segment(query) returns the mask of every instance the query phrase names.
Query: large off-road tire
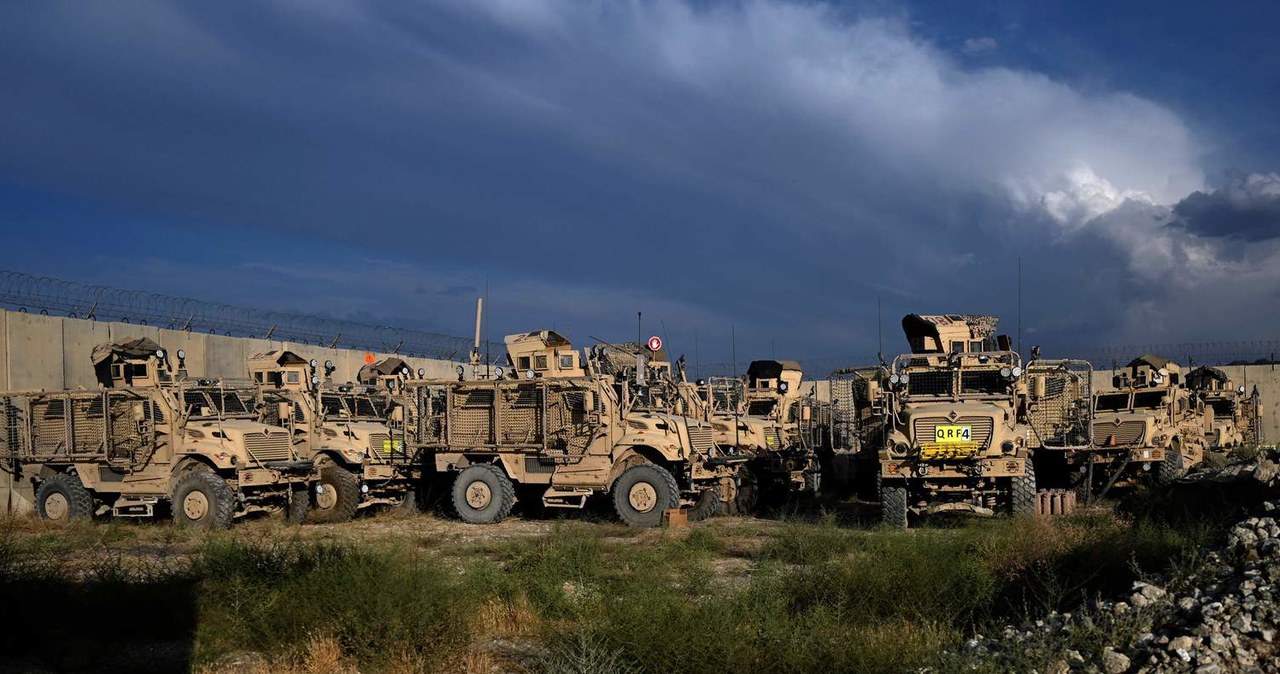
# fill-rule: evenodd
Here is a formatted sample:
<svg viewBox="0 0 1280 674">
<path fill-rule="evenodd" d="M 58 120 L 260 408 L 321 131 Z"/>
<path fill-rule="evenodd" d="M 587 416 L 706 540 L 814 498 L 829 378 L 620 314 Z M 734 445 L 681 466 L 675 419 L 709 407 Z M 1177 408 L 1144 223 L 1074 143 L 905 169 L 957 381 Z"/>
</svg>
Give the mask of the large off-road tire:
<svg viewBox="0 0 1280 674">
<path fill-rule="evenodd" d="M 805 495 L 809 497 L 817 497 L 820 493 L 822 481 L 820 468 L 814 466 L 805 470 L 803 474 Z"/>
<path fill-rule="evenodd" d="M 878 488 L 881 507 L 882 523 L 890 528 L 899 529 L 908 529 L 908 491 L 906 485 L 900 480 L 894 480 L 888 483 L 880 479 Z"/>
<path fill-rule="evenodd" d="M 640 464 L 627 469 L 614 482 L 612 492 L 614 508 L 620 520 L 631 526 L 644 527 L 655 527 L 661 524 L 664 510 L 678 508 L 679 498 L 679 488 L 672 474 L 662 467 L 652 464 Z"/>
<path fill-rule="evenodd" d="M 718 486 L 712 486 L 704 489 L 699 493 L 698 498 L 693 506 L 689 510 L 688 515 L 688 519 L 693 522 L 705 520 L 711 517 L 718 511 L 720 504 L 720 495 Z"/>
<path fill-rule="evenodd" d="M 399 514 L 416 514 L 420 512 L 418 493 L 418 487 L 410 483 L 405 490 L 403 500 L 399 503 L 392 506 L 390 511 Z"/>
<path fill-rule="evenodd" d="M 95 511 L 92 495 L 82 484 L 77 475 L 64 473 L 52 476 L 42 482 L 36 492 L 36 509 L 40 518 L 52 521 L 65 521 L 90 519 Z"/>
<path fill-rule="evenodd" d="M 718 511 L 720 515 L 735 516 L 744 516 L 752 514 L 758 505 L 759 489 L 758 480 L 755 474 L 750 468 L 743 466 L 739 470 L 735 478 L 736 482 L 732 497 L 727 499 L 721 494 Z"/>
<path fill-rule="evenodd" d="M 211 529 L 222 529 L 230 527 L 234 516 L 236 501 L 235 493 L 223 478 L 212 472 L 197 471 L 187 473 L 179 478 L 171 496 L 171 506 L 173 521 L 178 525 Z"/>
<path fill-rule="evenodd" d="M 310 485 L 304 485 L 300 487 L 296 486 L 291 490 L 289 503 L 285 507 L 284 518 L 287 523 L 299 525 L 306 519 L 311 509 L 311 490 Z"/>
<path fill-rule="evenodd" d="M 316 485 L 309 516 L 311 522 L 324 523 L 349 522 L 355 516 L 361 496 L 359 476 L 352 471 L 332 461 L 321 463 L 320 478 Z"/>
<path fill-rule="evenodd" d="M 1184 475 L 1183 462 L 1180 443 L 1175 440 L 1166 452 L 1165 459 L 1157 465 L 1153 477 L 1153 481 L 1156 486 L 1161 487 L 1170 485 Z"/>
<path fill-rule="evenodd" d="M 1010 478 L 1010 511 L 1012 515 L 1035 515 L 1037 510 L 1037 483 L 1034 463 L 1028 460 L 1025 465 L 1027 469 L 1026 475 Z"/>
<path fill-rule="evenodd" d="M 490 464 L 476 464 L 462 470 L 454 480 L 452 490 L 452 504 L 457 516 L 465 522 L 473 524 L 491 524 L 499 522 L 510 514 L 516 501 L 515 490 L 510 480 L 497 466 Z"/>
</svg>

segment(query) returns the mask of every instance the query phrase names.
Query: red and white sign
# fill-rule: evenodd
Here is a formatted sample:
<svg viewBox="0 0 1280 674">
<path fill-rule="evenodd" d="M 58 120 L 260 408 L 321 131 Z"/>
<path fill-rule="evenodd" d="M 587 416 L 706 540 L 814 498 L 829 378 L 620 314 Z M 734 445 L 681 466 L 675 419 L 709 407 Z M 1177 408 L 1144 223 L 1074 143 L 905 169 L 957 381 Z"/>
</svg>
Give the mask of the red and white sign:
<svg viewBox="0 0 1280 674">
<path fill-rule="evenodd" d="M 663 343 L 659 336 L 653 336 L 648 339 L 647 346 L 650 351 L 655 352 L 659 351 L 662 347 Z"/>
</svg>

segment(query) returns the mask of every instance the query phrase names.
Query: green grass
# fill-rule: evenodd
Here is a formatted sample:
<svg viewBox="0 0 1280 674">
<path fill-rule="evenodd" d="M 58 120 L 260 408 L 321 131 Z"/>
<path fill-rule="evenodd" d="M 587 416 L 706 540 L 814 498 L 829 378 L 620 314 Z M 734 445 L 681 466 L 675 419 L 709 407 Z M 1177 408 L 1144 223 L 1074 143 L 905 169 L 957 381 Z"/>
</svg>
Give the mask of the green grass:
<svg viewBox="0 0 1280 674">
<path fill-rule="evenodd" d="M 480 671 L 493 659 L 494 641 L 529 643 L 522 665 L 532 671 L 619 672 L 902 672 L 930 666 L 941 672 L 960 665 L 942 655 L 971 635 L 1052 610 L 1074 610 L 1096 594 L 1120 592 L 1140 576 L 1196 563 L 1198 549 L 1220 531 L 1213 520 L 1142 516 L 1131 522 L 1106 513 L 1059 519 L 991 520 L 907 532 L 849 528 L 830 518 L 815 523 L 789 522 L 773 525 L 712 523 L 690 529 L 620 535 L 616 526 L 559 522 L 546 535 L 482 543 L 450 550 L 392 543 L 310 542 L 283 537 L 173 534 L 169 544 L 191 548 L 185 557 L 152 564 L 108 552 L 68 565 L 69 541 L 96 540 L 106 551 L 143 533 L 163 538 L 171 534 L 141 530 L 73 529 L 62 540 L 44 530 L 0 533 L 0 603 L 29 611 L 30 626 L 6 637 L 7 653 L 28 653 L 63 640 L 54 666 L 70 666 L 112 639 L 137 640 L 137 634 L 181 644 L 191 663 L 202 666 L 234 651 L 260 651 L 281 669 L 307 667 L 322 652 L 333 652 L 323 669 L 356 664 L 364 671 Z M 1120 625 L 1100 625 L 1059 643 L 1037 645 L 1042 654 L 1098 649 Z M 95 633 L 89 650 L 66 647 L 73 634 Z M 1029 662 L 986 663 L 993 671 L 1025 668 Z M 67 629 L 49 631 L 60 615 Z"/>
</svg>

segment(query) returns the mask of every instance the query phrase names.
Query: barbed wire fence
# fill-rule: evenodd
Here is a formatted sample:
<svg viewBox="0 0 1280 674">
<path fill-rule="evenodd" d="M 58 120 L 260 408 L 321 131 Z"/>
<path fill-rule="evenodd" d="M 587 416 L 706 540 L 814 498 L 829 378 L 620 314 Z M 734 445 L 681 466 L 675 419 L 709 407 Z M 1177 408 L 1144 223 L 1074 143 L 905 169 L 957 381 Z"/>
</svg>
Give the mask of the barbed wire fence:
<svg viewBox="0 0 1280 674">
<path fill-rule="evenodd" d="M 325 317 L 243 307 L 135 290 L 127 290 L 0 270 L 0 307 L 16 311 L 100 321 L 111 321 L 191 332 L 292 342 L 325 347 L 375 351 L 406 356 L 458 360 L 465 358 L 473 346 L 468 338 Z M 505 345 L 492 343 L 486 346 L 495 353 L 505 353 Z"/>
</svg>

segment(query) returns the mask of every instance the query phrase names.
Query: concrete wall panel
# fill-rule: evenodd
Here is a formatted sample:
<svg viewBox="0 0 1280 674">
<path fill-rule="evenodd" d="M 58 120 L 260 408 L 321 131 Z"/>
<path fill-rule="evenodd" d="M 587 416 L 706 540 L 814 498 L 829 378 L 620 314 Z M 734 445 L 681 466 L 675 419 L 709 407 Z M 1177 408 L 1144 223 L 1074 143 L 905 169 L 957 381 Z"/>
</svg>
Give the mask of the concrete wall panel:
<svg viewBox="0 0 1280 674">
<path fill-rule="evenodd" d="M 99 344 L 111 341 L 111 329 L 109 324 L 61 317 L 62 327 L 62 346 L 64 365 L 64 377 L 61 387 L 69 389 L 83 388 L 88 389 L 96 389 L 98 384 L 91 360 L 92 349 Z"/>
<path fill-rule="evenodd" d="M 7 323 L 8 335 L 8 378 L 11 389 L 42 389 L 59 390 L 63 388 L 64 376 L 64 362 L 62 325 L 63 318 L 27 313 L 10 312 Z"/>
</svg>

